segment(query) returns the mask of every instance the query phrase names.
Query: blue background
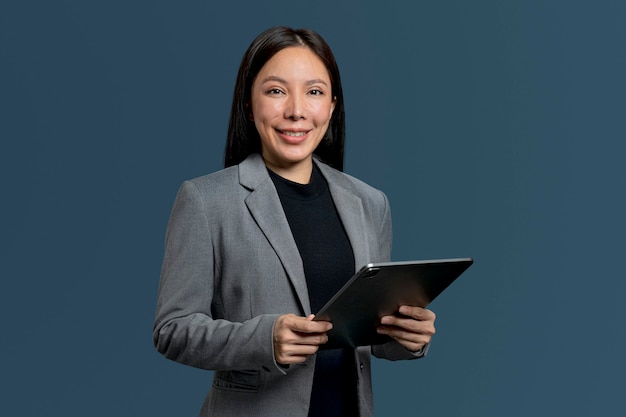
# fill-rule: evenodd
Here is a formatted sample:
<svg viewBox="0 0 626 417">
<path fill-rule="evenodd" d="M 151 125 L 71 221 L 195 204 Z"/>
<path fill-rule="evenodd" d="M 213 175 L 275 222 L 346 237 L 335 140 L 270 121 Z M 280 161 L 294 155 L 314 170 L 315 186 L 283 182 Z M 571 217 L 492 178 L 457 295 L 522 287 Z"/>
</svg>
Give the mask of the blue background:
<svg viewBox="0 0 626 417">
<path fill-rule="evenodd" d="M 284 1 L 217 4 L 207 1 L 26 1 L 0 3 L 0 222 L 1 416 L 196 416 L 212 374 L 164 360 L 152 347 L 151 331 L 167 218 L 180 181 L 220 169 L 234 79 L 242 54 L 257 33 L 276 24 L 314 28 L 326 37 L 337 57 L 344 82 L 347 116 L 346 171 L 386 191 L 394 209 L 394 260 L 473 256 L 477 263 L 432 304 L 438 328 L 428 359 L 412 362 L 374 361 L 376 415 L 484 416 L 623 415 L 626 366 L 624 239 L 625 231 L 626 3 L 621 1 L 542 1 L 462 0 L 388 2 L 370 1 Z"/>
</svg>

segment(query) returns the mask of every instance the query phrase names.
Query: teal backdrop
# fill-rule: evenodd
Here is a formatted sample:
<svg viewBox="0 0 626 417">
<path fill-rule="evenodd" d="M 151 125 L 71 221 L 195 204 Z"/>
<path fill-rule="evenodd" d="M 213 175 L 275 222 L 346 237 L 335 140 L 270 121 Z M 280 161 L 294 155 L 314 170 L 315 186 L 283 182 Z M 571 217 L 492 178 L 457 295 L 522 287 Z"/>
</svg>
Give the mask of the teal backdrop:
<svg viewBox="0 0 626 417">
<path fill-rule="evenodd" d="M 438 314 L 436 335 L 427 359 L 409 362 L 374 361 L 375 408 L 378 416 L 599 416 L 624 415 L 626 277 L 624 271 L 626 188 L 626 2 L 565 0 L 317 1 L 236 2 L 137 0 L 25 0 L 0 3 L 0 274 L 0 389 L 0 416 L 195 416 L 211 381 L 211 373 L 164 360 L 152 347 L 151 333 L 166 222 L 181 181 L 220 169 L 234 79 L 243 52 L 258 32 L 277 24 L 312 28 L 323 34 L 335 51 L 344 83 L 347 117 L 346 171 L 387 192 L 393 208 L 395 260 L 472 256 L 476 264 L 430 306 Z"/>
</svg>

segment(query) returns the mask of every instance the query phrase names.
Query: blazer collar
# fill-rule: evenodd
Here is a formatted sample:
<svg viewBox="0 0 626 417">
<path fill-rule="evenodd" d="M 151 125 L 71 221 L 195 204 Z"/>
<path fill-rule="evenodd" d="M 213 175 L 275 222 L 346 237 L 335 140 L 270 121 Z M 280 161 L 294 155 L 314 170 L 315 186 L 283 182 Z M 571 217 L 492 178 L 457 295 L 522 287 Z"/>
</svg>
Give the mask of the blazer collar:
<svg viewBox="0 0 626 417">
<path fill-rule="evenodd" d="M 318 161 L 314 158 L 315 162 L 328 183 L 331 195 L 335 204 L 336 208 L 347 234 L 353 250 L 355 262 L 355 271 L 370 261 L 370 250 L 366 233 L 367 227 L 366 217 L 364 211 L 362 201 L 359 195 L 355 192 L 354 185 L 345 174 L 332 168 L 324 163 Z"/>
<path fill-rule="evenodd" d="M 311 313 L 308 292 L 302 261 L 297 246 L 293 237 L 276 189 L 268 173 L 262 157 L 258 154 L 252 154 L 239 165 L 239 180 L 241 185 L 249 190 L 250 194 L 245 199 L 246 206 L 259 227 L 266 237 L 279 258 L 291 282 L 300 304 L 302 310 L 306 316 Z"/>
<path fill-rule="evenodd" d="M 239 165 L 239 179 L 242 186 L 251 191 L 245 201 L 248 209 L 260 228 L 267 238 L 281 261 L 297 295 L 305 315 L 311 314 L 310 303 L 302 261 L 275 187 L 268 173 L 261 155 L 253 154 Z M 329 185 L 330 192 L 353 249 L 355 261 L 355 270 L 369 262 L 369 250 L 368 241 L 365 231 L 366 220 L 361 199 L 355 192 L 352 184 L 344 174 L 320 162 L 314 158 L 316 164 Z"/>
</svg>

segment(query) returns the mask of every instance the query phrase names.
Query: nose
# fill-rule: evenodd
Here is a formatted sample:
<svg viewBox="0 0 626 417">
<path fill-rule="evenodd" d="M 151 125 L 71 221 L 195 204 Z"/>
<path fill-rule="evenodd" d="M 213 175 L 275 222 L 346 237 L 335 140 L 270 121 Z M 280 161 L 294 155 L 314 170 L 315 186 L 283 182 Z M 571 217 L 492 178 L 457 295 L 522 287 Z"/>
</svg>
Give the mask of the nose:
<svg viewBox="0 0 626 417">
<path fill-rule="evenodd" d="M 294 94 L 289 97 L 285 108 L 284 117 L 288 119 L 295 120 L 305 119 L 305 107 L 304 100 L 297 95 Z"/>
</svg>

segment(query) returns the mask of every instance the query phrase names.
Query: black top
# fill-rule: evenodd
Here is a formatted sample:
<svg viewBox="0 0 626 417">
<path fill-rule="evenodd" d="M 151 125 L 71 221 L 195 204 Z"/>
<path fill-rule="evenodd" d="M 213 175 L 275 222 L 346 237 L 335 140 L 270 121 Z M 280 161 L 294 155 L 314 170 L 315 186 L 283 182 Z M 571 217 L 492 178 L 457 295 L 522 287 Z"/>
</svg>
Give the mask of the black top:
<svg viewBox="0 0 626 417">
<path fill-rule="evenodd" d="M 293 236 L 302 259 L 312 312 L 316 313 L 345 283 L 355 272 L 353 251 L 344 228 L 331 197 L 327 182 L 314 164 L 311 180 L 309 184 L 299 184 L 285 179 L 270 171 L 270 175 L 276 187 Z M 310 416 L 358 416 L 358 408 L 356 388 L 357 383 L 354 351 L 349 349 L 318 350 L 309 412 Z"/>
</svg>

